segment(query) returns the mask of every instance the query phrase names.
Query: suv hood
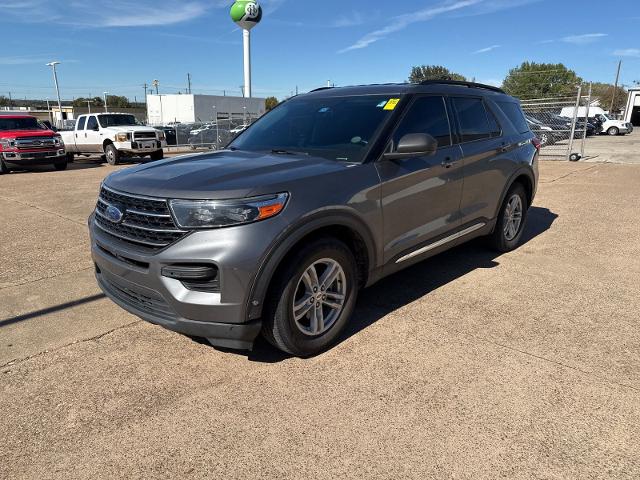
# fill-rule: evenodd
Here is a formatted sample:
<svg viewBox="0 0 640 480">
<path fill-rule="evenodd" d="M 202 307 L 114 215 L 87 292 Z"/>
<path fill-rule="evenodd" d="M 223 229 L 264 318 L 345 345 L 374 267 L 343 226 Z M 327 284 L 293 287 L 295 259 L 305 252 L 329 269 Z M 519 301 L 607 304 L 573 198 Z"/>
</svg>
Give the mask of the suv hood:
<svg viewBox="0 0 640 480">
<path fill-rule="evenodd" d="M 227 151 L 210 154 L 191 155 L 140 165 L 111 174 L 104 182 L 108 187 L 128 193 L 165 198 L 200 199 L 220 199 L 241 198 L 249 196 L 276 193 L 287 190 L 290 183 L 304 178 L 324 175 L 343 170 L 354 164 L 301 155 L 284 155 L 261 152 Z"/>
</svg>

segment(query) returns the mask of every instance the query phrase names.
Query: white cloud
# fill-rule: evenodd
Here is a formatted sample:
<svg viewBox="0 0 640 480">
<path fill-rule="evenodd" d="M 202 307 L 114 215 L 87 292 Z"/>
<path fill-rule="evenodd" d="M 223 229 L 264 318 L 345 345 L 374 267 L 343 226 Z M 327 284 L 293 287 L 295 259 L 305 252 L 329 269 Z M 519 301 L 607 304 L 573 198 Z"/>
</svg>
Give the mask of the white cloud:
<svg viewBox="0 0 640 480">
<path fill-rule="evenodd" d="M 626 49 L 622 49 L 616 50 L 613 53 L 614 56 L 618 56 L 635 57 L 640 58 L 640 49 L 638 48 L 630 48 Z"/>
<path fill-rule="evenodd" d="M 35 54 L 37 55 L 14 56 L 10 56 L 0 57 L 0 65 L 21 65 L 38 64 L 42 64 L 43 66 L 47 63 L 52 61 L 52 56 L 47 54 Z"/>
<path fill-rule="evenodd" d="M 357 11 L 353 11 L 350 15 L 343 15 L 337 18 L 332 24 L 332 26 L 338 28 L 358 26 L 364 24 L 365 20 L 362 14 Z"/>
<path fill-rule="evenodd" d="M 392 17 L 386 26 L 368 33 L 353 44 L 339 51 L 338 53 L 343 53 L 354 50 L 362 49 L 382 40 L 392 34 L 403 30 L 409 26 L 416 23 L 428 21 L 443 15 L 450 14 L 481 15 L 538 1 L 540 0 L 446 0 L 438 5 L 417 9 L 413 12 Z"/>
<path fill-rule="evenodd" d="M 493 45 L 488 47 L 487 47 L 474 51 L 473 54 L 479 54 L 486 53 L 492 51 L 501 47 L 501 45 Z"/>
<path fill-rule="evenodd" d="M 602 33 L 586 33 L 588 34 L 573 35 L 567 36 L 562 38 L 561 41 L 577 45 L 583 45 L 592 43 L 600 39 L 608 36 L 608 34 Z"/>
</svg>

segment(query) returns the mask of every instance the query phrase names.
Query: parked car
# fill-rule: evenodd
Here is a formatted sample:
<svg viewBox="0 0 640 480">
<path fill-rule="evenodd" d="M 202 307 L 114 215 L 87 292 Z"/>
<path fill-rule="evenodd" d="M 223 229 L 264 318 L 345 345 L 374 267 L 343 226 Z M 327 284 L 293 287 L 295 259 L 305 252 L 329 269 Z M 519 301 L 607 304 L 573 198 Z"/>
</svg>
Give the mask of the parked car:
<svg viewBox="0 0 640 480">
<path fill-rule="evenodd" d="M 92 253 L 98 283 L 107 296 L 128 311 L 148 321 L 188 335 L 206 337 L 212 344 L 232 348 L 250 348 L 260 332 L 275 346 L 291 354 L 305 357 L 323 351 L 338 340 L 353 312 L 359 290 L 384 277 L 470 239 L 484 236 L 499 253 L 509 251 L 521 245 L 528 211 L 537 190 L 539 143 L 529 128 L 517 100 L 494 87 L 464 82 L 431 82 L 322 89 L 284 101 L 238 136 L 226 150 L 167 161 L 160 165 L 140 165 L 113 173 L 104 180 L 95 210 L 89 220 Z"/>
<path fill-rule="evenodd" d="M 60 132 L 67 148 L 67 152 L 70 158 L 75 154 L 88 156 L 92 154 L 104 154 L 108 163 L 112 165 L 118 164 L 123 157 L 148 156 L 153 160 L 163 159 L 163 147 L 166 146 L 165 134 L 151 127 L 142 126 L 133 115 L 120 113 L 98 113 L 79 116 L 73 130 Z"/>
<path fill-rule="evenodd" d="M 599 120 L 602 124 L 602 128 L 601 132 L 612 136 L 629 133 L 633 131 L 633 125 L 622 120 L 618 120 L 614 118 L 599 107 L 589 107 L 589 114 Z M 569 118 L 573 118 L 575 110 L 575 107 L 566 107 L 562 109 L 561 116 Z M 586 107 L 578 107 L 578 117 L 584 118 L 587 113 Z"/>
<path fill-rule="evenodd" d="M 158 127 L 154 127 L 155 129 L 160 131 L 164 133 L 165 139 L 167 146 L 173 146 L 177 145 L 177 141 L 176 128 L 169 126 L 162 126 Z"/>
<path fill-rule="evenodd" d="M 11 169 L 20 168 L 36 165 L 51 165 L 57 170 L 64 170 L 68 167 L 64 143 L 60 135 L 48 128 L 34 117 L 27 115 L 0 115 L 0 174 L 9 173 Z"/>
<path fill-rule="evenodd" d="M 536 119 L 525 113 L 525 119 L 528 124 L 530 129 L 536 136 L 540 141 L 541 146 L 544 147 L 552 145 L 556 143 L 556 136 L 553 128 L 549 126 L 544 124 Z"/>
</svg>

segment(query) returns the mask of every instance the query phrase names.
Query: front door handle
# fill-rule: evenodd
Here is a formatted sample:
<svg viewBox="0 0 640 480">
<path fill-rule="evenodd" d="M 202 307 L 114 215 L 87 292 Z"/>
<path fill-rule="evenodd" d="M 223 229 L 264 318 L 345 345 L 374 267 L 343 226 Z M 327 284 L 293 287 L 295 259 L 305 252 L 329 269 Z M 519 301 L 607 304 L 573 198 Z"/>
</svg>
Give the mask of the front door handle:
<svg viewBox="0 0 640 480">
<path fill-rule="evenodd" d="M 449 168 L 454 167 L 457 162 L 452 160 L 450 157 L 447 157 L 442 161 L 441 166 L 448 169 Z"/>
</svg>

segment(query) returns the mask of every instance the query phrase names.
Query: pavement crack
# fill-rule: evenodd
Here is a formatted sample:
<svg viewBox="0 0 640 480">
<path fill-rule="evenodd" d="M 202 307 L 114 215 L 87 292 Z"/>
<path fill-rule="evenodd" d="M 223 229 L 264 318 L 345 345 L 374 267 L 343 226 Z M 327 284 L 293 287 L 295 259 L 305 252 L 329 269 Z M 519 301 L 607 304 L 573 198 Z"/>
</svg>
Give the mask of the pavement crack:
<svg viewBox="0 0 640 480">
<path fill-rule="evenodd" d="M 41 211 L 55 216 L 61 219 L 69 221 L 75 223 L 75 224 L 84 226 L 86 222 L 76 220 L 46 209 L 34 204 L 26 202 L 10 197 L 0 196 L 0 199 L 21 204 L 21 205 L 36 209 Z"/>
<path fill-rule="evenodd" d="M 5 289 L 27 285 L 33 283 L 39 282 L 39 281 L 52 279 L 57 277 L 74 273 L 79 273 L 85 271 L 90 270 L 94 268 L 93 266 L 89 266 L 81 269 L 62 272 L 54 275 L 41 277 L 36 279 L 29 280 L 19 283 L 11 284 L 3 286 L 0 286 L 0 291 Z"/>
<path fill-rule="evenodd" d="M 0 368 L 4 368 L 18 365 L 34 358 L 40 357 L 50 353 L 56 352 L 71 346 L 93 341 L 98 341 L 104 337 L 122 329 L 127 328 L 142 322 L 144 320 L 135 320 L 135 321 L 119 326 L 91 337 L 74 341 L 49 350 L 42 351 L 25 357 L 13 359 L 5 363 L 0 365 Z"/>
<path fill-rule="evenodd" d="M 556 182 L 557 181 L 561 180 L 570 176 L 579 175 L 585 172 L 587 172 L 601 165 L 602 164 L 598 163 L 590 167 L 580 170 L 575 170 L 564 175 L 562 175 L 553 179 L 545 181 L 540 181 L 539 183 L 547 184 Z"/>
</svg>

